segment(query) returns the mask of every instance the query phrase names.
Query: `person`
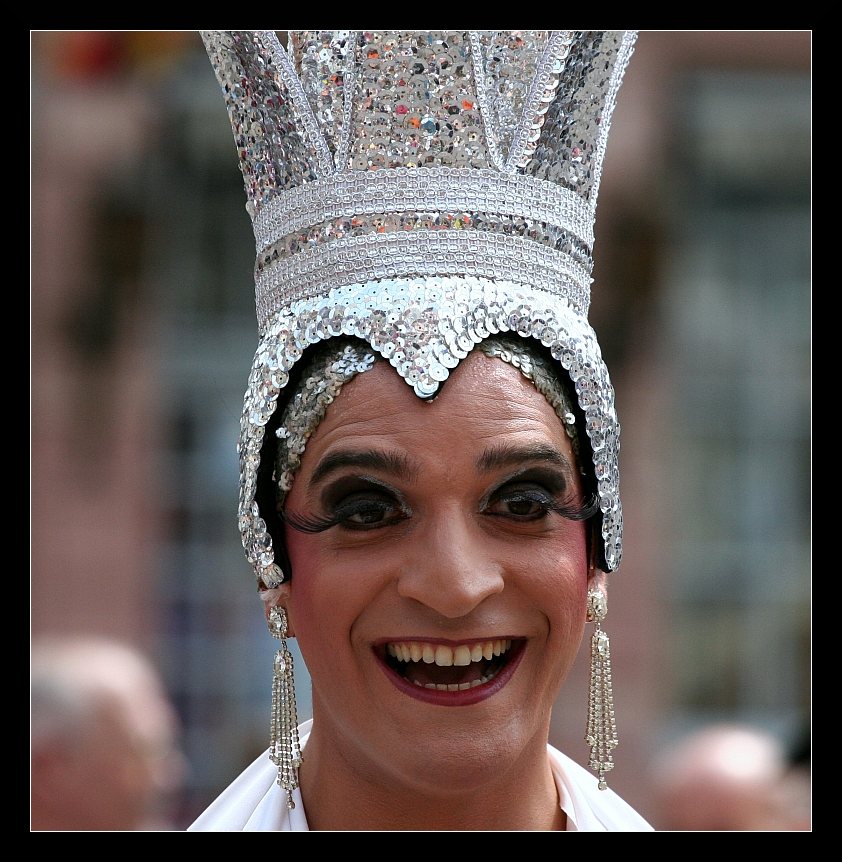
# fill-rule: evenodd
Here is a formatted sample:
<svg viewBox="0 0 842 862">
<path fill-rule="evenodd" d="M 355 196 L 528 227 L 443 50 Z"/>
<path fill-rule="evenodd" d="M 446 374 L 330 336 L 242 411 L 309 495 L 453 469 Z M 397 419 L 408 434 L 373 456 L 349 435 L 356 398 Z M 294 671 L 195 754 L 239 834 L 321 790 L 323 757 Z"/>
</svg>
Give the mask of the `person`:
<svg viewBox="0 0 842 862">
<path fill-rule="evenodd" d="M 607 574 L 620 564 L 622 527 L 617 457 L 619 431 L 610 381 L 588 316 L 594 207 L 612 109 L 636 36 L 624 31 L 397 32 L 369 31 L 202 31 L 203 39 L 227 103 L 258 247 L 255 281 L 260 338 L 245 398 L 241 425 L 239 527 L 272 635 L 280 640 L 274 666 L 270 746 L 197 817 L 189 831 L 651 831 L 650 824 L 606 785 L 617 743 L 609 643 L 605 630 Z M 586 741 L 592 773 L 548 742 L 552 707 L 581 645 L 587 620 L 594 622 Z M 289 637 L 296 637 L 311 678 L 313 717 L 299 726 Z"/>
<path fill-rule="evenodd" d="M 704 726 L 683 736 L 666 748 L 653 765 L 651 777 L 656 824 L 662 831 L 803 831 L 809 829 L 809 782 L 805 771 L 792 769 L 782 742 L 774 734 L 749 724 L 724 722 Z"/>
<path fill-rule="evenodd" d="M 151 662 L 131 645 L 112 639 L 92 636 L 54 637 L 43 635 L 34 639 L 31 652 L 31 831 L 161 831 L 174 829 L 169 810 L 183 779 L 185 763 L 177 742 L 178 722 L 158 674 Z"/>
</svg>

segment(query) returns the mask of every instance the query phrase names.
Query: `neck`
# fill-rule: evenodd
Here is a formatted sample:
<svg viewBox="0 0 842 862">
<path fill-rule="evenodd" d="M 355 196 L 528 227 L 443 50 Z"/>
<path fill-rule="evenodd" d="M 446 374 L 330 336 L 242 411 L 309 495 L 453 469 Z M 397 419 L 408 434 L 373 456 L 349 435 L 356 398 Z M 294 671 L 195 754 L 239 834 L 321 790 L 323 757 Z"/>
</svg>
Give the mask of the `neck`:
<svg viewBox="0 0 842 862">
<path fill-rule="evenodd" d="M 310 830 L 413 831 L 533 831 L 564 830 L 567 818 L 559 807 L 558 793 L 548 757 L 546 737 L 539 738 L 512 760 L 492 754 L 484 768 L 472 768 L 470 780 L 453 781 L 453 769 L 445 767 L 436 781 L 434 772 L 426 771 L 424 779 L 418 780 L 418 771 L 403 770 L 391 763 L 385 768 L 368 760 L 365 753 L 347 746 L 332 733 L 319 733 L 319 723 L 316 719 L 306 748 L 300 773 L 301 789 Z"/>
</svg>

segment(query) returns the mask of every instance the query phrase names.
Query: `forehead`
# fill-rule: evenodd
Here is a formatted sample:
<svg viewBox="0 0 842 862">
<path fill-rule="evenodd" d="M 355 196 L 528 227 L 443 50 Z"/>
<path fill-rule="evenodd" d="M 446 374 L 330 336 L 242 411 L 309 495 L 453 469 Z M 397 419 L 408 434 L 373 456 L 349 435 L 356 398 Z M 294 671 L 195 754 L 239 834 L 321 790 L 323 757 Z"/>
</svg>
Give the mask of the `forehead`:
<svg viewBox="0 0 842 862">
<path fill-rule="evenodd" d="M 336 444 L 354 441 L 370 444 L 387 437 L 396 442 L 404 437 L 408 445 L 428 444 L 418 453 L 423 455 L 425 450 L 446 452 L 454 447 L 483 448 L 505 438 L 510 442 L 543 440 L 552 444 L 572 459 L 570 442 L 554 409 L 532 383 L 510 364 L 476 351 L 465 358 L 451 374 L 438 396 L 431 401 L 420 400 L 388 363 L 379 362 L 371 369 L 345 384 L 312 437 L 302 459 L 302 465 L 311 448 L 322 454 Z"/>
</svg>

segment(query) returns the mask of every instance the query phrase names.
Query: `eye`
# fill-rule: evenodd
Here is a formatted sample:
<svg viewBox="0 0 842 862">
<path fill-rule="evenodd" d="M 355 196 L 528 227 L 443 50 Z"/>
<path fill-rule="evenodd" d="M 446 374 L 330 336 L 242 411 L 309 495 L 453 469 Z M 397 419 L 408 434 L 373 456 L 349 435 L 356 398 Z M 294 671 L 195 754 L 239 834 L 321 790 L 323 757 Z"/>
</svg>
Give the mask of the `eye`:
<svg viewBox="0 0 842 862">
<path fill-rule="evenodd" d="M 538 520 L 545 517 L 549 512 L 557 510 L 558 506 L 553 496 L 545 489 L 535 486 L 517 486 L 507 485 L 493 494 L 484 510 L 485 514 L 506 517 L 520 521 L 527 521 Z"/>
<path fill-rule="evenodd" d="M 395 500 L 379 495 L 375 496 L 367 495 L 354 495 L 341 501 L 334 509 L 332 513 L 332 519 L 338 524 L 348 529 L 365 530 L 385 526 L 402 520 L 406 517 L 406 513 L 402 506 Z"/>
<path fill-rule="evenodd" d="M 492 489 L 480 506 L 481 513 L 508 520 L 513 523 L 533 522 L 538 525 L 552 513 L 568 520 L 580 521 L 590 519 L 598 510 L 598 502 L 595 494 L 583 498 L 576 481 L 568 470 L 540 467 L 526 469 L 503 480 L 498 487 Z"/>
<path fill-rule="evenodd" d="M 319 533 L 335 527 L 351 531 L 364 531 L 386 527 L 408 518 L 410 514 L 408 507 L 394 494 L 385 488 L 367 483 L 361 489 L 358 484 L 353 490 L 348 490 L 348 483 L 337 483 L 323 502 L 326 515 L 307 515 L 284 510 L 280 512 L 281 518 L 292 528 L 304 533 Z"/>
</svg>

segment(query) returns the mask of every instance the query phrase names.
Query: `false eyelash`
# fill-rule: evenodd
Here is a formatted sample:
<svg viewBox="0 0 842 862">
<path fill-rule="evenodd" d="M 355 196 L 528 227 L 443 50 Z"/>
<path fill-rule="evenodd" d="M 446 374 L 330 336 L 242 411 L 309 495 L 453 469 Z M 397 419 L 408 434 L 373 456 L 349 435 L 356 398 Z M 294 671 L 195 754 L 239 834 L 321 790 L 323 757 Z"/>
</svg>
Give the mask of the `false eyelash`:
<svg viewBox="0 0 842 862">
<path fill-rule="evenodd" d="M 297 531 L 308 533 L 319 533 L 341 524 L 347 520 L 351 514 L 357 514 L 361 511 L 356 506 L 351 512 L 341 506 L 339 511 L 330 516 L 321 517 L 300 515 L 283 509 L 278 513 L 281 520 Z M 403 511 L 398 514 L 371 525 L 372 528 L 391 525 L 407 516 Z M 357 525 L 357 529 L 365 530 L 367 525 Z"/>
<path fill-rule="evenodd" d="M 586 521 L 595 515 L 598 510 L 598 502 L 595 494 L 591 494 L 582 502 L 575 502 L 569 498 L 561 502 L 555 500 L 542 494 L 535 495 L 525 492 L 521 499 L 537 503 L 545 507 L 548 512 L 553 512 L 569 520 L 580 521 Z M 499 515 L 500 518 L 506 515 Z"/>
<path fill-rule="evenodd" d="M 599 510 L 598 500 L 595 494 L 590 494 L 585 500 L 580 503 L 574 503 L 567 501 L 561 503 L 551 502 L 548 507 L 552 511 L 569 520 L 582 521 L 588 520 L 596 514 Z"/>
<path fill-rule="evenodd" d="M 342 518 L 336 516 L 328 517 L 321 517 L 300 515 L 286 510 L 281 510 L 278 513 L 280 519 L 292 528 L 300 532 L 315 534 L 324 531 L 341 523 Z"/>
<path fill-rule="evenodd" d="M 343 522 L 347 516 L 343 513 L 338 515 L 321 517 L 300 515 L 287 510 L 282 510 L 278 512 L 280 519 L 292 528 L 300 532 L 315 534 L 325 531 Z M 582 521 L 588 520 L 598 512 L 598 504 L 596 495 L 592 494 L 583 503 L 576 503 L 566 501 L 559 503 L 551 500 L 541 501 L 546 505 L 547 509 L 569 520 Z"/>
</svg>

